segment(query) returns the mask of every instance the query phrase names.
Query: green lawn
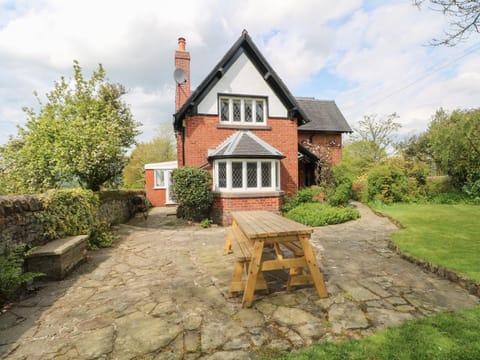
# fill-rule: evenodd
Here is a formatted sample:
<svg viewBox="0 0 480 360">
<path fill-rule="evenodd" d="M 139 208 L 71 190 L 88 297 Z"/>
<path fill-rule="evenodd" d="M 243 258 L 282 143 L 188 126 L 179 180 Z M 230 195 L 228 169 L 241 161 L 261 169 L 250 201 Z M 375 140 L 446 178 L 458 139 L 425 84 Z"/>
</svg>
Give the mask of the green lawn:
<svg viewBox="0 0 480 360">
<path fill-rule="evenodd" d="M 437 265 L 443 266 L 456 271 L 475 281 L 480 281 L 480 206 L 468 205 L 405 204 L 393 204 L 395 205 L 375 207 L 376 210 L 399 221 L 405 228 L 393 235 L 392 240 L 399 246 L 402 251 L 426 260 Z"/>
<path fill-rule="evenodd" d="M 407 322 L 397 328 L 385 330 L 363 339 L 333 343 L 324 343 L 298 353 L 272 356 L 276 359 L 376 359 L 480 359 L 480 306 L 465 311 L 440 314 L 424 319 Z M 397 204 L 388 206 L 382 206 L 374 209 L 399 221 L 405 228 L 394 234 L 393 241 L 405 252 L 457 271 L 476 281 L 480 281 L 480 206 L 468 205 L 438 205 Z"/>
<path fill-rule="evenodd" d="M 373 359 L 377 360 L 412 359 L 443 359 L 447 360 L 460 359 L 468 360 L 479 359 L 480 353 L 480 306 L 460 312 L 440 314 L 427 318 L 408 322 L 397 328 L 389 329 L 377 333 L 364 339 L 347 341 L 336 343 L 326 343 L 312 347 L 297 354 L 277 355 L 274 359 L 295 359 L 299 360 L 308 359 Z"/>
</svg>

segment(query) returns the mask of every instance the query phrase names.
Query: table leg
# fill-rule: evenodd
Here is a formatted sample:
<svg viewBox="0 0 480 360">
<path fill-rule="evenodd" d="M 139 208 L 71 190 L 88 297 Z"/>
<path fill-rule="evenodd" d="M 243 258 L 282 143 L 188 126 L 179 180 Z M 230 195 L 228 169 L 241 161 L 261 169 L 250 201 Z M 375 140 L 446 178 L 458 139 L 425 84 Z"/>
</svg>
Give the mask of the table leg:
<svg viewBox="0 0 480 360">
<path fill-rule="evenodd" d="M 224 255 L 228 255 L 231 251 L 231 244 L 232 238 L 231 240 L 229 236 L 227 231 L 227 233 L 225 238 L 224 249 Z"/>
<path fill-rule="evenodd" d="M 323 276 L 320 271 L 310 243 L 310 239 L 309 236 L 298 236 L 303 249 L 305 258 L 314 284 L 318 294 L 322 298 L 328 297 L 328 293 L 324 281 Z"/>
<path fill-rule="evenodd" d="M 253 301 L 253 297 L 256 286 L 257 278 L 261 268 L 261 262 L 264 244 L 264 241 L 255 241 L 255 242 L 249 267 L 246 282 L 246 284 L 242 301 L 242 307 L 250 307 Z"/>
</svg>

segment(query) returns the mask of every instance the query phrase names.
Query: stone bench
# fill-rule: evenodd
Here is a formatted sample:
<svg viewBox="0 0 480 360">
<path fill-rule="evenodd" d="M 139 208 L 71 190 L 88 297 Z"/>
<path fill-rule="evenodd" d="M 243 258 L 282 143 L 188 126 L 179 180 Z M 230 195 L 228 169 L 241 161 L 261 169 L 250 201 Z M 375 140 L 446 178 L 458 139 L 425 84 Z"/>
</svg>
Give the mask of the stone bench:
<svg viewBox="0 0 480 360">
<path fill-rule="evenodd" d="M 62 279 L 78 264 L 85 260 L 86 256 L 88 235 L 78 235 L 52 241 L 42 246 L 35 248 L 33 252 L 27 257 L 26 262 L 27 271 L 34 272 L 40 272 L 46 274 L 46 278 L 58 280 Z"/>
</svg>

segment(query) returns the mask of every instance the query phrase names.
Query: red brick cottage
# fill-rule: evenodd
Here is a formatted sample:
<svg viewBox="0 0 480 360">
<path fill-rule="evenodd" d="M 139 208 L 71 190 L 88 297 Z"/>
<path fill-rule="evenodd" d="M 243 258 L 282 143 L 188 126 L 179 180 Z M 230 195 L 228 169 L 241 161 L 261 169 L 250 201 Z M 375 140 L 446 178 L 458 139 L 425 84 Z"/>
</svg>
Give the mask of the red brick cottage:
<svg viewBox="0 0 480 360">
<path fill-rule="evenodd" d="M 295 98 L 260 52 L 245 30 L 241 36 L 192 94 L 190 91 L 190 55 L 185 49 L 185 38 L 179 38 L 179 48 L 175 53 L 175 65 L 181 75 L 177 80 L 174 126 L 176 136 L 178 166 L 188 165 L 206 169 L 212 173 L 214 197 L 212 219 L 221 224 L 230 224 L 229 212 L 236 210 L 262 210 L 278 211 L 284 194 L 292 194 L 300 187 L 312 184 L 315 165 L 318 160 L 315 149 L 328 149 L 335 164 L 341 161 L 342 133 L 352 131 L 334 101 L 322 101 L 311 98 Z M 165 171 L 153 169 L 163 164 L 147 164 L 146 169 L 147 197 L 155 198 L 154 186 L 168 182 Z M 156 205 L 163 205 L 166 201 L 151 201 Z M 157 176 L 160 180 L 155 183 Z"/>
</svg>

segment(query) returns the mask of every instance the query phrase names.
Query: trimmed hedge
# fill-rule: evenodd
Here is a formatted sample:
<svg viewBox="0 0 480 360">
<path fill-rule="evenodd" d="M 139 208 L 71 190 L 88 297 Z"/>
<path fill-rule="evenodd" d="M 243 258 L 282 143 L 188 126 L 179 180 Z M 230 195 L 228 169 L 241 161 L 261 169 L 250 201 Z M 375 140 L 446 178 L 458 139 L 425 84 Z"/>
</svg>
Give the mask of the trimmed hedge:
<svg viewBox="0 0 480 360">
<path fill-rule="evenodd" d="M 199 221 L 208 217 L 208 212 L 213 201 L 212 184 L 212 179 L 210 173 L 205 170 L 193 167 L 183 166 L 173 171 L 172 175 L 173 185 L 172 184 L 173 197 L 178 204 L 184 219 Z"/>
<path fill-rule="evenodd" d="M 355 209 L 347 207 L 343 208 L 332 207 L 325 203 L 305 203 L 289 211 L 285 216 L 290 219 L 309 226 L 321 226 L 337 224 L 356 219 L 360 217 L 360 213 Z"/>
</svg>

